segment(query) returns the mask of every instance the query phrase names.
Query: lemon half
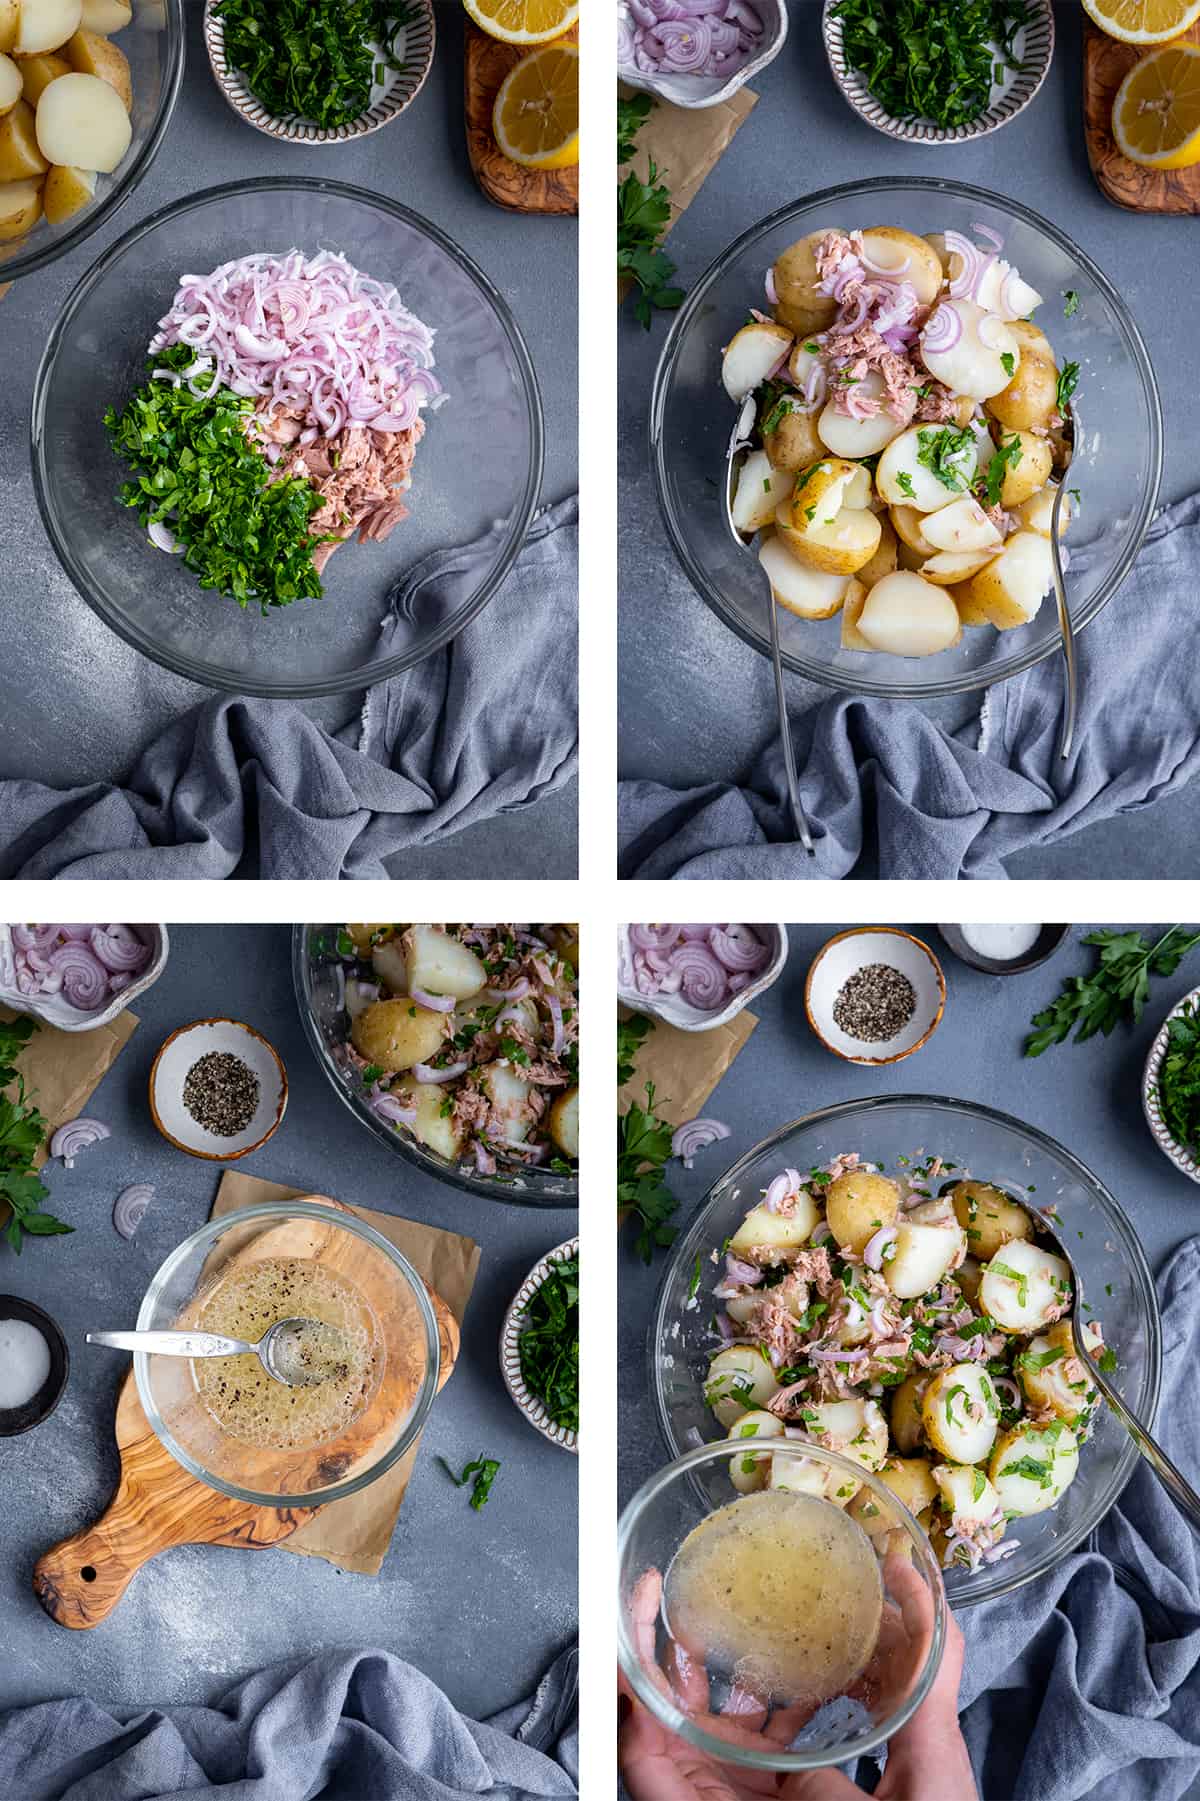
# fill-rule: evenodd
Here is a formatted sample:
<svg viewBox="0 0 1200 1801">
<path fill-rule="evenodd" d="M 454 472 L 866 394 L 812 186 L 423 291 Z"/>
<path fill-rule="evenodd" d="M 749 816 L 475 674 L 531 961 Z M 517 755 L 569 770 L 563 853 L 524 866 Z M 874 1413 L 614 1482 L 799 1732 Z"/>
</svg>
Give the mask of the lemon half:
<svg viewBox="0 0 1200 1801">
<path fill-rule="evenodd" d="M 573 45 L 555 44 L 528 52 L 509 72 L 497 95 L 493 111 L 493 131 L 499 148 L 511 161 L 532 169 L 547 171 L 575 166 L 579 160 L 579 53 Z"/>
<path fill-rule="evenodd" d="M 463 0 L 467 14 L 485 32 L 508 43 L 521 46 L 546 43 L 568 31 L 578 20 L 581 0 Z M 1200 0 L 1196 10 L 1200 13 Z"/>
<path fill-rule="evenodd" d="M 1083 0 L 1084 8 L 1095 24 L 1111 36 L 1129 44 L 1148 44 L 1165 43 L 1179 35 L 1200 19 L 1200 0 Z"/>
<path fill-rule="evenodd" d="M 1138 165 L 1166 171 L 1185 169 L 1200 162 L 1200 47 L 1178 43 L 1152 52 L 1135 64 L 1118 90 L 1113 109 L 1113 134 L 1123 154 Z"/>
</svg>

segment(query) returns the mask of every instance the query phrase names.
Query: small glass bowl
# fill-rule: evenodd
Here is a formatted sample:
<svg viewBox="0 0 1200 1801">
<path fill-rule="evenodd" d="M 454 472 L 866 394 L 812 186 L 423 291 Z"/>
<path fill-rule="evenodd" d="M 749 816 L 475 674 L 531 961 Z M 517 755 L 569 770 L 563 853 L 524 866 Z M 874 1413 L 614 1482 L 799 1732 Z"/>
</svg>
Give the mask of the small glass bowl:
<svg viewBox="0 0 1200 1801">
<path fill-rule="evenodd" d="M 568 1175 L 534 1166 L 515 1174 L 498 1172 L 489 1177 L 465 1163 L 450 1164 L 422 1145 L 401 1126 L 394 1127 L 383 1121 L 368 1105 L 356 1072 L 335 1055 L 349 1040 L 349 1021 L 334 972 L 337 961 L 316 948 L 322 939 L 330 941 L 340 929 L 336 924 L 300 924 L 293 927 L 293 978 L 298 1007 L 310 1047 L 339 1098 L 378 1140 L 432 1177 L 474 1194 L 512 1204 L 550 1208 L 577 1207 L 579 1188 L 577 1171 Z"/>
<path fill-rule="evenodd" d="M 649 1378 L 662 1434 L 672 1454 L 721 1432 L 703 1397 L 709 1360 L 717 1345 L 710 1329 L 709 1278 L 693 1296 L 695 1269 L 717 1273 L 708 1256 L 733 1234 L 771 1179 L 784 1167 L 819 1168 L 840 1153 L 855 1151 L 889 1171 L 918 1152 L 939 1156 L 1003 1188 L 1028 1192 L 1030 1206 L 1058 1208 L 1058 1231 L 1068 1244 L 1086 1296 L 1117 1358 L 1117 1385 L 1130 1410 L 1149 1425 L 1155 1418 L 1161 1376 L 1161 1328 L 1154 1283 L 1134 1227 L 1117 1201 L 1081 1161 L 1043 1132 L 1000 1112 L 970 1102 L 917 1095 L 895 1095 L 839 1103 L 788 1124 L 744 1153 L 714 1184 L 686 1232 L 675 1242 L 648 1334 Z M 954 1608 L 996 1598 L 1050 1572 L 1095 1528 L 1114 1505 L 1138 1462 L 1138 1449 L 1113 1414 L 1102 1405 L 1080 1455 L 1078 1473 L 1056 1508 L 1012 1524 L 1005 1542 L 1018 1544 L 1016 1553 L 973 1572 L 956 1565 L 944 1574 Z"/>
<path fill-rule="evenodd" d="M 225 1433 L 198 1398 L 191 1360 L 135 1353 L 133 1364 L 139 1397 L 152 1428 L 171 1455 L 201 1482 L 240 1501 L 275 1508 L 321 1506 L 357 1493 L 394 1466 L 420 1433 L 437 1390 L 440 1362 L 438 1324 L 424 1283 L 401 1253 L 373 1227 L 350 1212 L 311 1200 L 252 1207 L 214 1218 L 175 1249 L 152 1279 L 138 1315 L 137 1330 L 171 1329 L 190 1322 L 197 1304 L 235 1253 L 255 1260 L 272 1255 L 325 1259 L 354 1285 L 373 1315 L 384 1357 L 381 1382 L 364 1414 L 346 1431 L 310 1449 L 279 1450 L 256 1447 Z"/>
<path fill-rule="evenodd" d="M 113 630 L 149 658 L 196 682 L 234 693 L 293 699 L 361 689 L 414 666 L 452 640 L 485 606 L 516 560 L 542 485 L 542 407 L 529 353 L 504 299 L 477 267 L 438 227 L 385 196 L 322 178 L 259 178 L 187 195 L 146 219 L 109 249 L 75 288 L 53 329 L 38 372 L 31 420 L 34 486 L 43 522 L 61 564 L 84 599 Z M 130 472 L 112 450 L 103 421 L 107 407 L 122 408 L 145 379 L 147 347 L 185 272 L 204 272 L 245 253 L 337 250 L 368 276 L 394 282 L 408 307 L 436 331 L 436 370 L 449 399 L 430 419 L 413 467 L 409 515 L 383 543 L 345 545 L 327 565 L 323 597 L 262 612 L 201 588 L 181 558 L 158 551 L 117 493 Z M 472 544 L 479 553 L 419 587 L 406 606 L 388 614 L 387 594 L 431 555 Z"/>
<path fill-rule="evenodd" d="M 1158 496 L 1163 460 L 1163 415 L 1149 354 L 1129 310 L 1108 278 L 1059 229 L 1020 203 L 985 190 L 937 178 L 877 178 L 823 190 L 752 225 L 716 260 L 694 286 L 667 339 L 655 376 L 650 412 L 650 450 L 660 508 L 674 552 L 701 598 L 744 641 L 769 656 L 769 587 L 753 550 L 736 546 L 728 531 L 718 495 L 735 411 L 720 382 L 722 349 L 753 307 L 765 307 L 764 275 L 784 248 L 809 231 L 889 225 L 921 234 L 986 225 L 1005 237 L 1005 254 L 1046 300 L 1040 315 L 1061 367 L 1068 359 L 1082 366 L 1076 408 L 1077 442 L 1068 480 L 1083 498 L 1069 544 L 1087 551 L 1086 574 L 1080 561 L 1067 577 L 1067 595 L 1076 632 L 1083 629 L 1115 595 L 1141 548 Z M 842 649 L 840 617 L 813 623 L 779 609 L 783 660 L 792 671 L 841 691 L 919 699 L 974 690 L 1014 676 L 1062 648 L 1056 609 L 1047 597 L 1033 623 L 1014 630 L 968 629 L 957 646 L 930 657 L 911 659 Z M 1074 289 L 1078 308 L 1065 319 L 1062 296 Z"/>
<path fill-rule="evenodd" d="M 114 175 L 98 175 L 95 194 L 85 207 L 61 225 L 53 226 L 42 218 L 25 239 L 0 246 L 0 282 L 13 282 L 32 273 L 75 248 L 112 217 L 134 191 L 151 166 L 166 133 L 182 85 L 186 36 L 183 0 L 132 0 L 133 19 L 113 41 L 129 62 L 132 91 L 132 144 Z"/>
<path fill-rule="evenodd" d="M 770 1453 L 798 1466 L 814 1465 L 867 1491 L 876 1509 L 869 1541 L 879 1561 L 885 1622 L 859 1698 L 849 1690 L 828 1697 L 807 1722 L 798 1717 L 788 1742 L 772 1742 L 770 1731 L 783 1732 L 777 1713 L 766 1732 L 737 1733 L 737 1714 L 724 1715 L 720 1735 L 701 1722 L 713 1716 L 683 1711 L 656 1657 L 663 1642 L 656 1575 L 665 1575 L 687 1535 L 706 1518 L 739 1498 L 730 1478 L 729 1462 L 746 1455 L 746 1442 L 730 1441 L 696 1447 L 656 1474 L 631 1500 L 620 1521 L 618 1544 L 619 1585 L 618 1644 L 620 1664 L 636 1694 L 661 1723 L 716 1760 L 762 1770 L 795 1771 L 831 1766 L 863 1756 L 888 1740 L 910 1718 L 931 1688 L 944 1651 L 946 1602 L 936 1558 L 922 1528 L 892 1492 L 860 1464 L 822 1447 L 771 1439 Z M 693 1668 L 703 1669 L 704 1651 L 687 1647 Z"/>
</svg>

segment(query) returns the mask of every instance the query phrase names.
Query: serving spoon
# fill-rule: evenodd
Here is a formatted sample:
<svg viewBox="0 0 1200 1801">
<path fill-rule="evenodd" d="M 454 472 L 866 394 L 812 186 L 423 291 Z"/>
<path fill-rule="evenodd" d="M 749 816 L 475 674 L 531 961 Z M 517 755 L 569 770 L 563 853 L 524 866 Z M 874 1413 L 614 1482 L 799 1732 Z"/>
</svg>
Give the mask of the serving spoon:
<svg viewBox="0 0 1200 1801">
<path fill-rule="evenodd" d="M 327 1378 L 330 1372 L 326 1360 L 311 1361 L 305 1347 L 309 1327 L 327 1330 L 323 1322 L 293 1316 L 276 1322 L 257 1343 L 203 1331 L 177 1330 L 103 1331 L 86 1333 L 86 1343 L 129 1351 L 188 1358 L 212 1358 L 250 1354 L 256 1356 L 270 1377 L 290 1387 L 314 1386 Z"/>
<path fill-rule="evenodd" d="M 1062 459 L 1059 471 L 1059 481 L 1051 516 L 1050 539 L 1056 599 L 1063 646 L 1065 686 L 1064 715 L 1058 752 L 1063 761 L 1069 757 L 1073 744 L 1076 717 L 1078 680 L 1075 638 L 1066 598 L 1065 577 L 1060 539 L 1060 525 L 1066 491 L 1066 479 L 1074 454 L 1076 431 L 1074 409 L 1068 400 L 1062 405 L 1063 425 L 1061 436 Z"/>
<path fill-rule="evenodd" d="M 787 709 L 779 630 L 778 606 L 773 593 L 769 591 L 771 645 L 780 733 L 782 741 L 789 804 L 795 830 L 807 854 L 816 856 L 808 822 L 799 791 L 794 749 Z M 750 394 L 743 402 L 732 432 L 727 453 L 724 487 L 724 512 L 727 529 L 740 550 L 750 549 L 746 539 L 734 523 L 733 508 L 738 459 L 751 448 L 757 413 L 755 399 Z"/>
</svg>

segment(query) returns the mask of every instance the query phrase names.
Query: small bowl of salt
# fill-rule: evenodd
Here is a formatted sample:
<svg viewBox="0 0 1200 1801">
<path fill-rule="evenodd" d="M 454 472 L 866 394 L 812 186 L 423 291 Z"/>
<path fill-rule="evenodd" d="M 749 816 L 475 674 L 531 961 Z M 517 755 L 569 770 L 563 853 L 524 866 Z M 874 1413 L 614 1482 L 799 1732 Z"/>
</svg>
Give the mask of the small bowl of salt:
<svg viewBox="0 0 1200 1801">
<path fill-rule="evenodd" d="M 1003 924 L 939 925 L 938 930 L 947 946 L 959 960 L 985 973 L 1001 975 L 1024 973 L 1046 962 L 1060 947 L 1069 934 L 1070 926 L 1010 922 Z"/>
<path fill-rule="evenodd" d="M 65 1389 L 69 1372 L 69 1353 L 64 1336 L 54 1320 L 36 1305 L 14 1295 L 0 1295 L 0 1436 L 14 1437 L 40 1424 L 55 1410 Z"/>
</svg>

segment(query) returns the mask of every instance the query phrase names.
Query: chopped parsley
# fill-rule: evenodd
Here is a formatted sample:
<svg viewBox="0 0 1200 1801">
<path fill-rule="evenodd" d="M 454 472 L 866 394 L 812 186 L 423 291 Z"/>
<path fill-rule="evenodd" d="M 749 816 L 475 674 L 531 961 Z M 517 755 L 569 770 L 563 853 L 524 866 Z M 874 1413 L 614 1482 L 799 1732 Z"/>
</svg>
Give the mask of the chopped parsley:
<svg viewBox="0 0 1200 1801">
<path fill-rule="evenodd" d="M 1064 318 L 1070 319 L 1078 312 L 1080 301 L 1079 293 L 1074 290 L 1067 290 L 1064 294 Z"/>
<path fill-rule="evenodd" d="M 963 476 L 961 461 L 964 451 L 975 451 L 975 438 L 970 429 L 945 426 L 939 429 L 921 428 L 918 433 L 918 461 L 931 472 L 942 485 L 954 492 L 962 492 L 968 485 Z"/>
<path fill-rule="evenodd" d="M 992 89 L 1008 69 L 1020 69 L 1015 47 L 1018 33 L 1032 18 L 1026 0 L 840 0 L 832 15 L 841 21 L 843 50 L 847 62 L 862 75 L 872 95 L 896 119 L 925 119 L 950 130 L 977 120 L 990 106 Z"/>
<path fill-rule="evenodd" d="M 1014 436 L 997 448 L 989 462 L 983 479 L 987 505 L 994 507 L 1000 505 L 1003 487 L 1009 468 L 1015 470 L 1023 459 L 1023 450 L 1019 434 Z"/>
<path fill-rule="evenodd" d="M 1076 362 L 1068 362 L 1064 366 L 1058 379 L 1056 404 L 1059 412 L 1064 414 L 1076 391 L 1080 375 L 1080 365 Z"/>
<path fill-rule="evenodd" d="M 1023 1307 L 1027 1304 L 1029 1281 L 1027 1274 L 993 1259 L 989 1266 L 991 1271 L 1017 1284 L 1018 1306 Z"/>
<path fill-rule="evenodd" d="M 577 1433 L 579 1426 L 579 1307 L 580 1275 L 579 1254 L 553 1262 L 547 1276 L 525 1307 L 517 1346 L 522 1376 L 527 1388 L 538 1398 L 554 1425 Z"/>
<path fill-rule="evenodd" d="M 470 1479 L 474 1478 L 470 1503 L 473 1510 L 480 1511 L 487 1503 L 495 1477 L 500 1469 L 499 1460 L 485 1459 L 482 1455 L 464 1466 L 461 1476 L 457 1476 L 443 1457 L 438 1460 L 457 1487 L 465 1486 Z"/>
<path fill-rule="evenodd" d="M 907 471 L 902 471 L 897 474 L 897 484 L 906 497 L 911 499 L 915 498 L 915 489 L 911 477 Z"/>
<path fill-rule="evenodd" d="M 399 29 L 414 20 L 408 0 L 340 0 L 336 6 L 313 5 L 310 0 L 219 0 L 214 12 L 223 22 L 227 59 L 242 72 L 248 87 L 269 111 L 278 116 L 304 118 L 325 129 L 334 129 L 358 119 L 370 105 L 372 82 L 382 83 L 389 69 L 403 70 L 405 65 L 394 58 L 393 49 Z M 371 44 L 379 46 L 378 58 L 372 53 Z"/>
</svg>

